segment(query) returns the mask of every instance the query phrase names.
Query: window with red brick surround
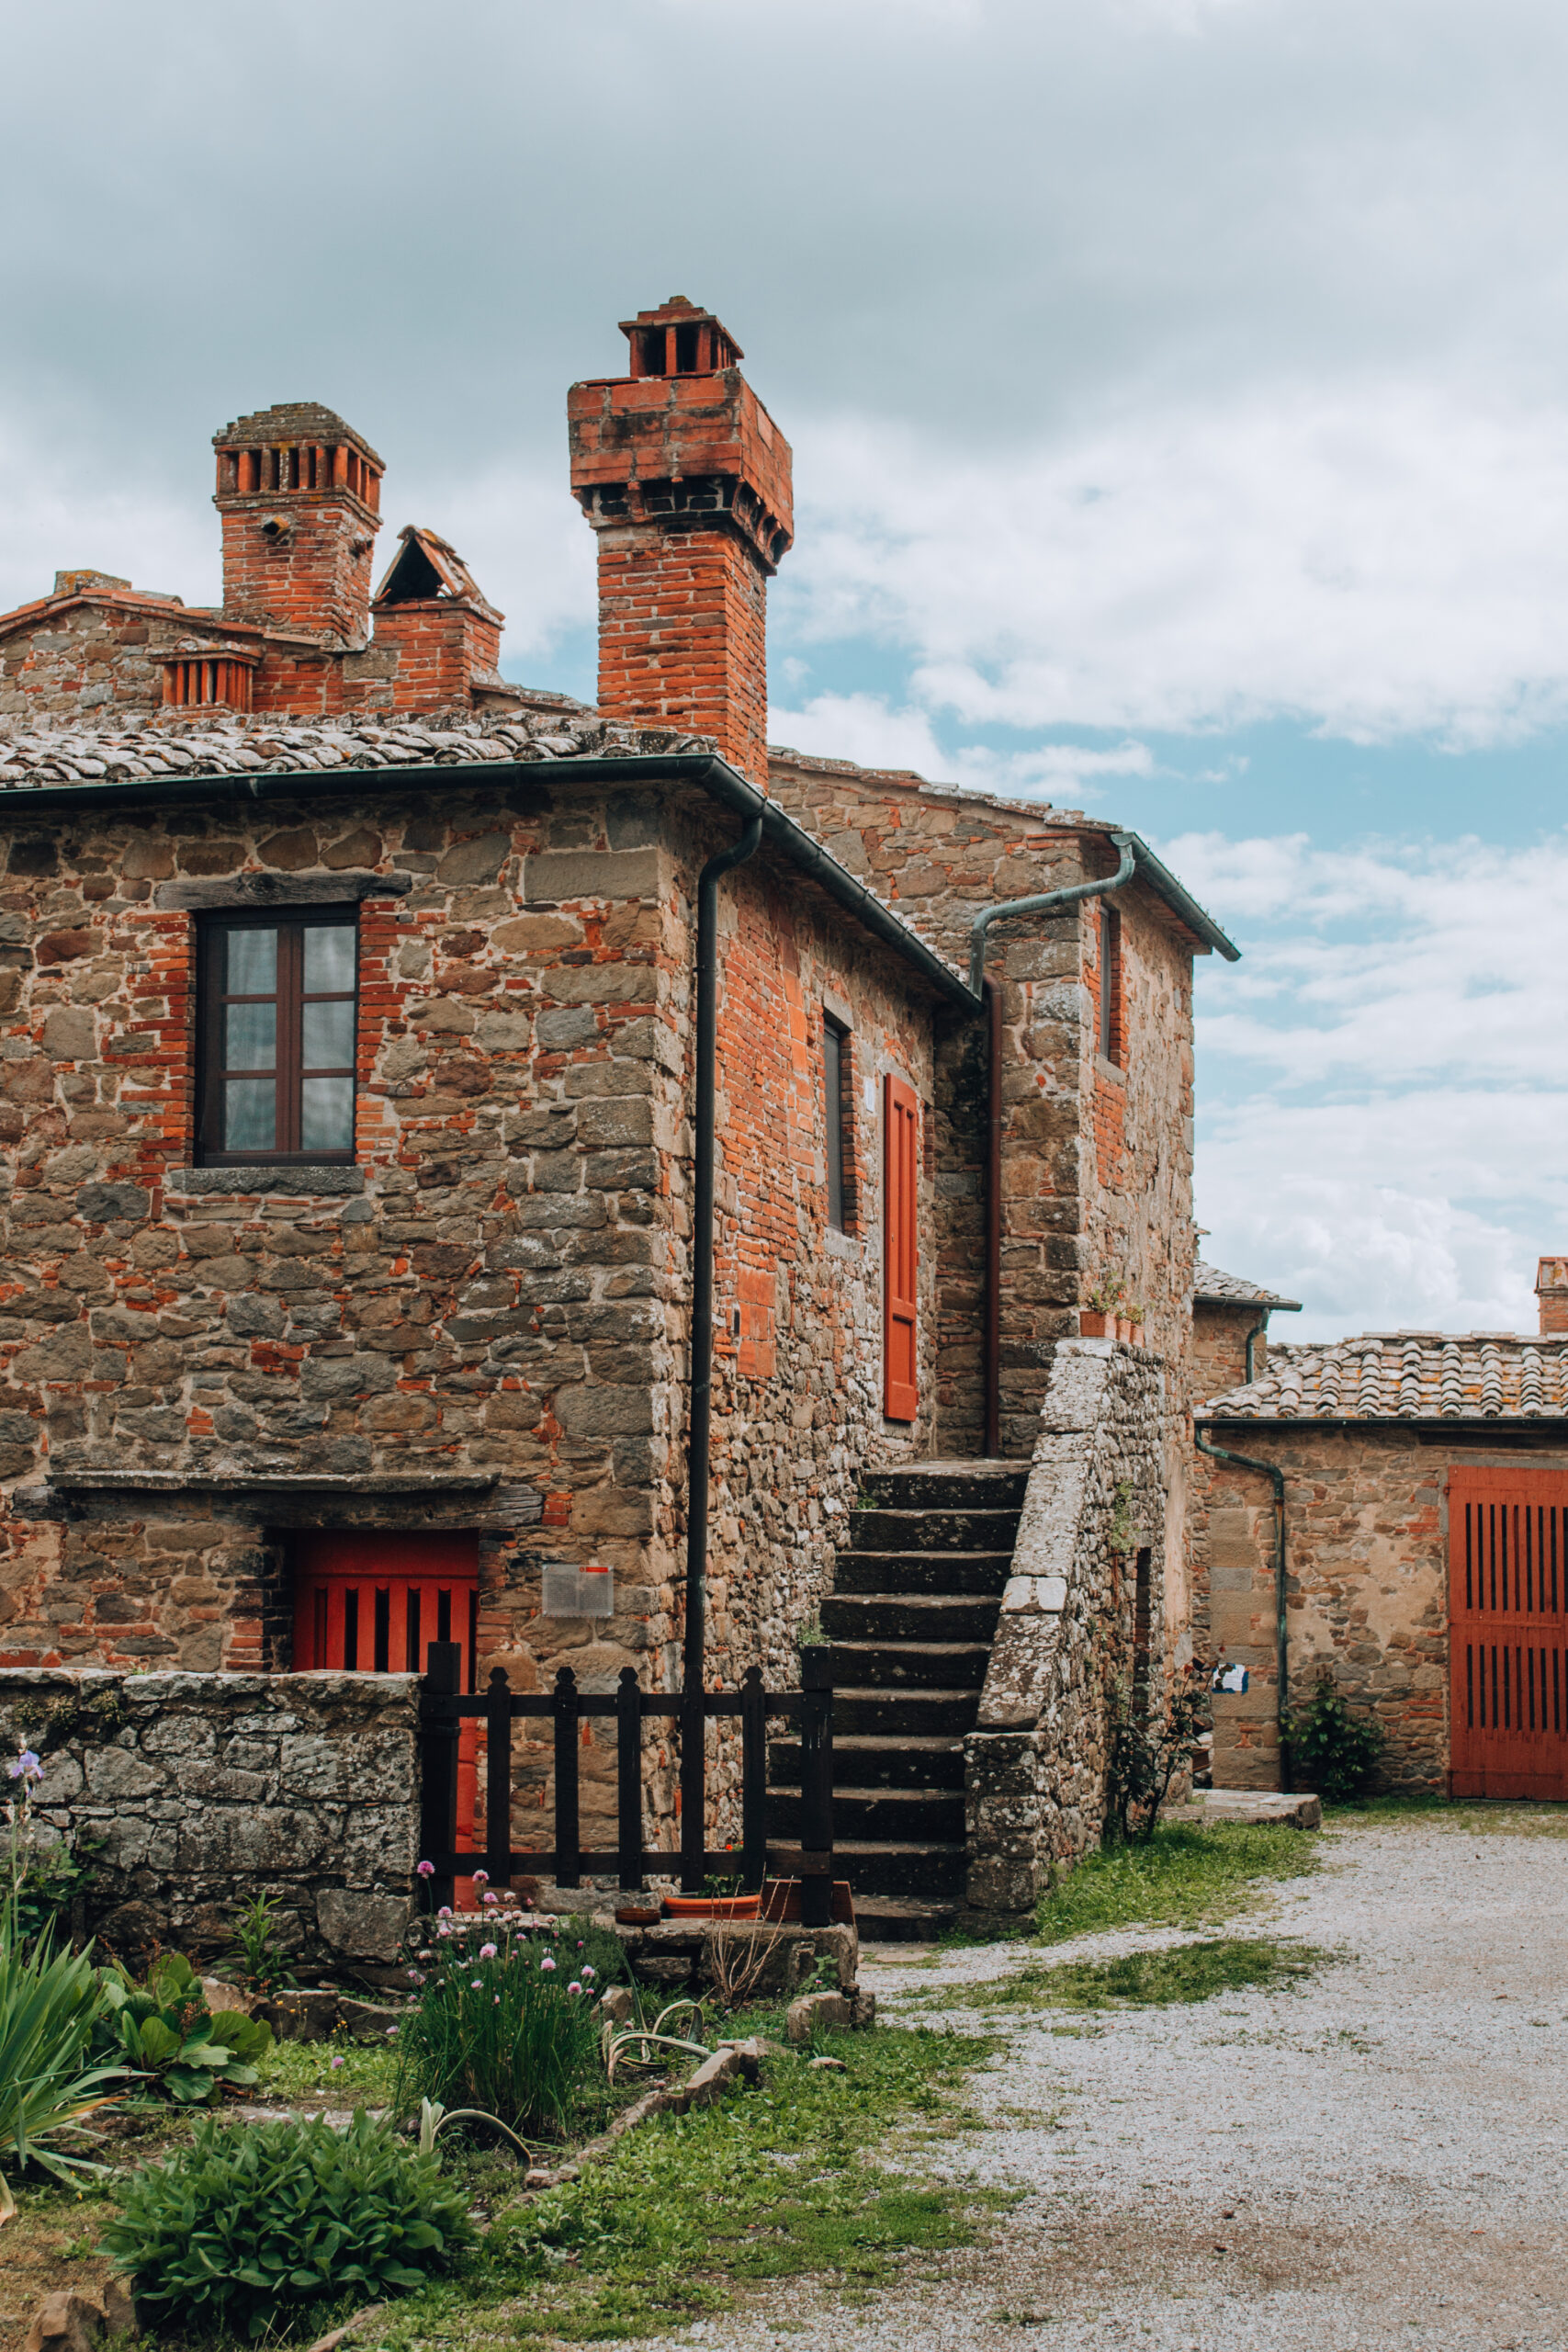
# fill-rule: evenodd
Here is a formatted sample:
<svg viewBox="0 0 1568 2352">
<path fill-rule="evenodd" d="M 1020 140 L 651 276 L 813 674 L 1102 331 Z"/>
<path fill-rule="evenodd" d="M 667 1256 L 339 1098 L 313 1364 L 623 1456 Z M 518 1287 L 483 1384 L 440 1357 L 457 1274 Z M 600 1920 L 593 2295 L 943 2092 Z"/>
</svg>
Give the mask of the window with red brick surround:
<svg viewBox="0 0 1568 2352">
<path fill-rule="evenodd" d="M 197 1156 L 207 1164 L 348 1164 L 354 1158 L 358 910 L 349 907 L 223 913 L 203 918 L 199 933 L 197 1079 Z"/>
<path fill-rule="evenodd" d="M 919 1116 L 915 1092 L 904 1080 L 890 1073 L 885 1078 L 884 1182 L 885 1226 L 885 1413 L 886 1418 L 908 1422 L 917 1417 L 918 1408 L 917 1309 Z"/>
</svg>

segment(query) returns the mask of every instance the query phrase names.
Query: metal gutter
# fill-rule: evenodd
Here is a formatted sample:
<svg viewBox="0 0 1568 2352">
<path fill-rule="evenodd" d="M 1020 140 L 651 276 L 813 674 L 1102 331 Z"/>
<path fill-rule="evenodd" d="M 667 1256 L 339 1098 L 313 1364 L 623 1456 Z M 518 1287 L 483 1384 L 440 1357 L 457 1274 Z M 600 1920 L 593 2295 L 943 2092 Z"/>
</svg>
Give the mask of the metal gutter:
<svg viewBox="0 0 1568 2352">
<path fill-rule="evenodd" d="M 360 767 L 144 778 L 70 786 L 0 786 L 0 825 L 32 815 L 119 807 L 141 808 L 219 803 L 243 806 L 267 802 L 357 796 L 377 788 L 441 794 L 545 779 L 557 767 L 614 784 L 669 781 L 694 786 L 749 820 L 761 815 L 763 838 L 907 962 L 954 1009 L 973 1016 L 980 1012 L 980 1001 L 948 963 L 787 813 L 713 753 L 597 756 L 586 755 L 535 762 L 434 763 L 412 767 Z"/>
<path fill-rule="evenodd" d="M 1241 952 L 1138 835 L 1116 833 L 1111 838 L 1116 841 L 1130 840 L 1139 876 L 1204 944 L 1232 963 L 1240 960 Z"/>
</svg>

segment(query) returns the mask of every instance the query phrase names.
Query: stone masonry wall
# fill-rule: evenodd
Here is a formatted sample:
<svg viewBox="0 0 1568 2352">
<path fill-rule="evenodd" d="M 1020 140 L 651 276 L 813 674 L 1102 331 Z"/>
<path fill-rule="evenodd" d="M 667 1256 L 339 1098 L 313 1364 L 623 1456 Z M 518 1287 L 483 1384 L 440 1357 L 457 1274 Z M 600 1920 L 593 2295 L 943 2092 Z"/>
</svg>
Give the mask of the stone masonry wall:
<svg viewBox="0 0 1568 2352">
<path fill-rule="evenodd" d="M 1444 1791 L 1449 1763 L 1449 1666 L 1446 1479 L 1451 1460 L 1519 1462 L 1520 1457 L 1422 1444 L 1414 1430 L 1362 1425 L 1337 1429 L 1249 1422 L 1216 1427 L 1210 1433 L 1222 1446 L 1280 1464 L 1286 1476 L 1289 1678 L 1294 1698 L 1326 1667 L 1349 1704 L 1371 1711 L 1385 1735 L 1383 1782 L 1393 1791 Z M 1247 1693 L 1214 1695 L 1213 1780 L 1216 1787 L 1279 1787 L 1272 1496 L 1265 1476 L 1198 1455 L 1192 1513 L 1195 1600 L 1215 1653 L 1249 1668 Z M 1562 1453 L 1530 1453 L 1532 1466 L 1563 1467 Z"/>
<path fill-rule="evenodd" d="M 410 1676 L 274 1676 L 0 1670 L 0 1742 L 10 1752 L 29 1744 L 44 1760 L 33 1815 L 41 1836 L 76 1839 L 92 1867 L 82 1928 L 130 1960 L 157 1940 L 209 1957 L 229 1943 L 238 1910 L 263 1894 L 280 1910 L 283 1938 L 304 1963 L 382 1973 L 396 1961 L 416 1884 L 419 1797 L 415 1682 Z"/>
<path fill-rule="evenodd" d="M 1122 1065 L 1097 1057 L 1099 915 L 1095 907 L 1048 922 L 1032 916 L 992 932 L 987 967 L 1004 992 L 1004 1195 L 1001 1299 L 1002 1453 L 1029 1455 L 1053 1340 L 1077 1335 L 1077 1311 L 1102 1273 L 1116 1272 L 1145 1308 L 1147 1345 L 1172 1363 L 1182 1360 L 1190 1329 L 1191 1119 L 1190 941 L 1146 889 L 1136 884 L 1121 892 Z M 984 904 L 1066 886 L 1114 870 L 1116 853 L 1102 830 L 1072 812 L 1016 806 L 928 785 L 921 779 L 773 750 L 771 788 L 852 870 L 862 873 L 942 951 L 966 969 L 973 917 Z M 985 1043 L 977 1023 L 946 1033 L 938 1083 L 937 1179 L 941 1223 L 938 1449 L 957 1454 L 979 1450 L 982 1418 L 978 1330 L 983 1222 Z"/>
<path fill-rule="evenodd" d="M 988 1914 L 1030 1911 L 1054 1874 L 1097 1844 L 1105 1820 L 1107 1692 L 1120 1680 L 1131 1701 L 1140 1631 L 1146 1639 L 1148 1702 L 1157 1706 L 1173 1657 L 1164 1613 L 1166 1374 L 1148 1352 L 1106 1340 L 1072 1340 L 1055 1346 L 1010 1578 L 974 1734 L 965 1742 L 969 1904 Z M 1146 1627 L 1136 1623 L 1141 1557 L 1148 1604 Z"/>
<path fill-rule="evenodd" d="M 526 1690 L 570 1660 L 586 1689 L 609 1689 L 626 1663 L 671 1688 L 684 1526 L 693 918 L 697 867 L 734 829 L 705 800 L 604 788 L 561 763 L 467 793 L 367 786 L 363 797 L 241 811 L 88 812 L 43 829 L 13 817 L 0 895 L 0 1170 L 6 1227 L 0 1298 L 0 1662 L 265 1669 L 290 1662 L 290 1549 L 301 1531 L 332 1525 L 475 1532 L 479 1540 L 479 1671 L 497 1662 Z M 795 1632 L 827 1582 L 831 1519 L 849 1507 L 863 1461 L 927 1447 L 931 1424 L 885 1425 L 881 1412 L 878 1076 L 895 1067 L 931 1102 L 931 1010 L 913 975 L 766 854 L 726 888 L 723 1033 L 713 1615 L 716 1669 L 731 1678 L 758 1658 L 793 1682 Z M 265 886 L 275 902 L 358 902 L 361 935 L 356 1165 L 324 1169 L 192 1168 L 195 915 Z M 827 1233 L 820 1028 L 829 1001 L 854 1034 L 860 1230 Z M 554 1564 L 616 1571 L 613 1620 L 544 1618 L 543 1572 Z M 546 1801 L 548 1752 L 520 1754 L 520 1812 Z M 584 1831 L 612 1809 L 607 1753 L 587 1773 Z M 656 1817 L 670 1812 L 668 1758 L 652 1758 L 648 1794 Z M 931 1374 L 932 1255 L 927 1251 L 921 1339 Z"/>
</svg>

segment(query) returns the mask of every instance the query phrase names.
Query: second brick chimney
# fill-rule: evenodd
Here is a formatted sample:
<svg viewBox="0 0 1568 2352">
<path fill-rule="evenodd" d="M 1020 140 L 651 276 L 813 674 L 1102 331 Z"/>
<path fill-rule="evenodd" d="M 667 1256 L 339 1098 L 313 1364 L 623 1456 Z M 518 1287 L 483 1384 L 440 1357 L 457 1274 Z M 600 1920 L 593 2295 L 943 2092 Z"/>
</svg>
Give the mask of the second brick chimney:
<svg viewBox="0 0 1568 2352">
<path fill-rule="evenodd" d="M 1568 1256 L 1547 1256 L 1540 1259 L 1535 1287 L 1538 1299 L 1540 1332 L 1541 1336 L 1568 1333 Z"/>
<path fill-rule="evenodd" d="M 363 437 L 321 403 L 294 401 L 239 419 L 213 436 L 217 458 L 216 504 L 223 526 L 223 615 L 357 649 L 368 636 L 372 548 L 378 529 L 382 462 Z"/>
<path fill-rule="evenodd" d="M 714 737 L 725 757 L 755 784 L 766 787 L 766 582 L 794 537 L 791 449 L 738 369 L 742 352 L 714 316 L 678 296 L 621 325 L 632 347 L 628 376 L 577 383 L 568 395 L 571 486 L 597 535 L 599 585 L 599 705 L 609 715 Z"/>
</svg>

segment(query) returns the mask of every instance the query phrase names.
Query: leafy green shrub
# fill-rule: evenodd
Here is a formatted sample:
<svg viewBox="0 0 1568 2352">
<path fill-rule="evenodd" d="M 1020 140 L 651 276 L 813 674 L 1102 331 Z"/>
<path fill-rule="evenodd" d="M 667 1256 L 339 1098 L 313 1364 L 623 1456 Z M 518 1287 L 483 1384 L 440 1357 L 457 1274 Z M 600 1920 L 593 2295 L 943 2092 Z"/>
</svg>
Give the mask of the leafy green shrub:
<svg viewBox="0 0 1568 2352">
<path fill-rule="evenodd" d="M 1343 1803 L 1363 1792 L 1377 1771 L 1384 1746 L 1382 1729 L 1369 1716 L 1353 1713 L 1338 1691 L 1330 1673 L 1320 1673 L 1307 1696 L 1300 1702 L 1288 1719 L 1287 1743 L 1292 1781 L 1316 1792 L 1326 1804 Z"/>
<path fill-rule="evenodd" d="M 195 1972 L 182 1954 L 161 1954 L 141 1987 L 120 1968 L 101 1971 L 102 2007 L 95 2030 L 94 2055 L 130 2066 L 154 2091 L 183 2104 L 209 2103 L 223 2086 L 250 2087 L 259 2079 L 254 2061 L 272 2047 L 271 2027 L 239 2011 L 210 2012 Z"/>
<path fill-rule="evenodd" d="M 396 2140 L 389 2125 L 359 2111 L 341 2134 L 321 2119 L 231 2128 L 208 2117 L 196 2125 L 190 2147 L 133 2177 L 118 2193 L 119 2211 L 99 2242 L 131 2278 L 138 2305 L 155 2325 L 175 2318 L 184 2335 L 243 2333 L 254 2340 L 310 2306 L 355 2293 L 364 2300 L 413 2289 L 474 2243 L 466 2195 L 444 2178 L 436 2158 L 412 2154 Z"/>
<path fill-rule="evenodd" d="M 599 2050 L 598 1968 L 578 1950 L 506 1927 L 497 1916 L 488 1919 L 438 1918 L 426 1924 L 433 1940 L 418 1953 L 424 1970 L 419 2004 L 401 2026 L 398 2041 L 400 2063 L 395 2105 L 405 2113 L 425 2099 L 446 2109 L 482 2109 L 524 2136 L 558 2135 L 564 2130 L 581 2086 L 597 2071 Z"/>
</svg>

